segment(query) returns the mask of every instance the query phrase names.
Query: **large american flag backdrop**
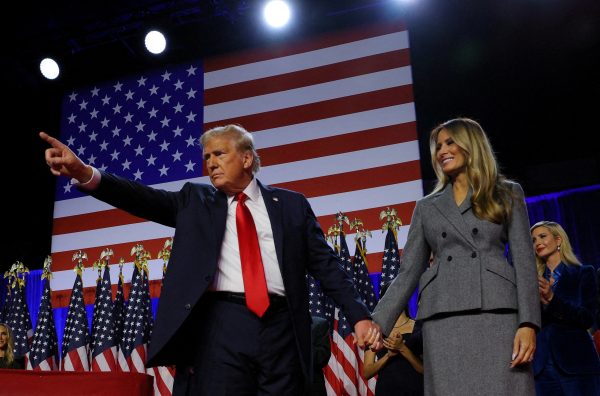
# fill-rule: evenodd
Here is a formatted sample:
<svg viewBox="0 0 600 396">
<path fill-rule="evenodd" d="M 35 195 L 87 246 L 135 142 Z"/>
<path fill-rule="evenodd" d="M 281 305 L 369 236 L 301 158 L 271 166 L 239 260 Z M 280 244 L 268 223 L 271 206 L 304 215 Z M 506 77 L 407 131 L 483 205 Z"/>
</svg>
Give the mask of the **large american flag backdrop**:
<svg viewBox="0 0 600 396">
<path fill-rule="evenodd" d="M 398 246 L 403 247 L 415 202 L 423 193 L 421 179 L 407 29 L 398 23 L 335 33 L 276 48 L 256 49 L 249 52 L 190 62 L 94 85 L 71 92 L 64 97 L 60 139 L 84 160 L 100 169 L 167 190 L 178 190 L 186 181 L 209 182 L 203 171 L 199 139 L 200 133 L 214 126 L 237 122 L 253 133 L 262 164 L 258 177 L 264 183 L 302 192 L 307 196 L 324 230 L 335 223 L 335 213 L 342 211 L 351 219 L 359 218 L 373 234 L 366 257 L 371 274 L 381 272 L 385 235 L 381 231 L 380 211 L 394 206 L 403 225 L 398 232 Z M 125 258 L 123 273 L 126 283 L 131 281 L 133 269 L 130 247 L 140 242 L 153 256 L 149 263 L 150 294 L 154 298 L 159 297 L 163 262 L 155 256 L 175 230 L 130 215 L 77 191 L 66 178 L 59 178 L 57 184 L 52 241 L 53 274 L 53 305 L 57 308 L 67 306 L 74 278 L 72 256 L 79 249 L 84 250 L 93 262 L 105 248 L 113 249 L 115 262 L 109 267 L 114 290 L 118 282 L 119 258 Z M 84 297 L 87 304 L 93 304 L 97 273 L 90 267 L 83 271 Z M 348 246 L 354 246 L 354 234 L 347 234 Z"/>
</svg>

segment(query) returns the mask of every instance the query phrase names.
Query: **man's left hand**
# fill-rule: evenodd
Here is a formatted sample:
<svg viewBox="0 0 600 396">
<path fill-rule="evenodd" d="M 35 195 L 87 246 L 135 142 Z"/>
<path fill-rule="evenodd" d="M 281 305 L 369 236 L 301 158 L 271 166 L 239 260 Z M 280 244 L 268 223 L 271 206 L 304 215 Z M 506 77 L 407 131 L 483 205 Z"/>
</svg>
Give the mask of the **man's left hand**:
<svg viewBox="0 0 600 396">
<path fill-rule="evenodd" d="M 377 351 L 381 349 L 383 345 L 383 343 L 380 326 L 371 320 L 369 319 L 365 319 L 356 323 L 354 327 L 354 343 L 357 343 L 360 348 L 364 349 L 369 348 L 374 351 Z"/>
</svg>

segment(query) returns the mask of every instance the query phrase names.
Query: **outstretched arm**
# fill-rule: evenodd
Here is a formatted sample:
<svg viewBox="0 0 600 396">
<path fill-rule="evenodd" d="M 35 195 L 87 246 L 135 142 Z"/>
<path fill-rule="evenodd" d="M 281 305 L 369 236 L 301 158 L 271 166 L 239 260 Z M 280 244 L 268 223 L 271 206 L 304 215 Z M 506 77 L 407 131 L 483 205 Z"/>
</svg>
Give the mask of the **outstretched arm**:
<svg viewBox="0 0 600 396">
<path fill-rule="evenodd" d="M 64 176 L 76 179 L 79 183 L 84 183 L 90 180 L 93 175 L 93 171 L 91 167 L 87 165 L 73 153 L 73 151 L 60 141 L 44 132 L 39 133 L 40 138 L 48 143 L 51 147 L 45 150 L 45 159 L 50 169 L 51 173 L 57 176 Z"/>
</svg>

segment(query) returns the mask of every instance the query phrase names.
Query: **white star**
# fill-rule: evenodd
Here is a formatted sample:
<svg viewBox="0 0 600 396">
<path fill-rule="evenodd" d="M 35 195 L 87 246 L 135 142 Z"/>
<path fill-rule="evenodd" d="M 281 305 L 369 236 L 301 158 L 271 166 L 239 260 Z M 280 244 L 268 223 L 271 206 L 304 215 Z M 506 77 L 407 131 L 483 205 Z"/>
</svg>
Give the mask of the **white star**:
<svg viewBox="0 0 600 396">
<path fill-rule="evenodd" d="M 183 130 L 181 127 L 177 126 L 177 128 L 173 130 L 174 134 L 174 137 L 181 136 L 181 133 Z"/>
<path fill-rule="evenodd" d="M 113 108 L 113 114 L 121 113 L 120 112 L 120 111 L 122 107 L 123 106 L 121 106 L 117 103 Z"/>
<path fill-rule="evenodd" d="M 168 72 L 169 71 L 165 71 L 161 76 L 163 77 L 163 82 L 167 80 L 170 80 L 170 77 L 172 73 Z"/>
<path fill-rule="evenodd" d="M 118 83 L 113 86 L 116 92 L 117 91 L 121 91 L 122 87 L 123 84 L 119 82 L 116 82 Z"/>
<path fill-rule="evenodd" d="M 75 101 L 78 94 L 74 92 L 72 92 L 69 96 L 69 102 L 71 102 Z"/>
<path fill-rule="evenodd" d="M 195 95 L 197 91 L 192 88 L 193 89 L 191 89 L 186 93 L 188 97 L 188 99 L 195 98 Z"/>
<path fill-rule="evenodd" d="M 173 155 L 172 153 L 173 158 L 173 162 L 176 162 L 181 160 L 181 158 L 180 158 L 183 153 L 181 153 L 177 150 Z"/>
<path fill-rule="evenodd" d="M 144 147 L 142 147 L 139 143 L 138 146 L 136 149 L 133 150 L 136 152 L 136 156 L 142 155 L 143 153 Z"/>
<path fill-rule="evenodd" d="M 164 151 L 168 151 L 168 147 L 170 143 L 166 142 L 166 140 L 163 140 L 163 142 L 160 146 L 161 148 L 161 152 Z"/>
<path fill-rule="evenodd" d="M 134 92 L 130 90 L 125 94 L 126 100 L 126 101 L 129 100 L 133 100 L 133 98 Z"/>
<path fill-rule="evenodd" d="M 157 86 L 153 84 L 153 86 L 149 89 L 150 93 L 150 97 L 151 96 L 158 93 L 157 92 L 159 88 L 158 86 L 157 88 Z"/>
<path fill-rule="evenodd" d="M 137 172 L 134 173 L 135 180 L 141 180 L 143 172 L 138 169 Z"/>
<path fill-rule="evenodd" d="M 188 123 L 196 121 L 195 120 L 196 114 L 191 111 L 190 112 L 186 117 L 188 119 Z"/>
<path fill-rule="evenodd" d="M 151 131 L 151 132 L 148 136 L 149 143 L 151 141 L 156 141 L 157 132 L 156 134 L 154 131 Z"/>
<path fill-rule="evenodd" d="M 137 80 L 138 84 L 138 88 L 140 86 L 145 86 L 145 81 L 146 83 L 147 78 L 146 78 L 142 76 L 143 77 L 141 77 Z"/>
<path fill-rule="evenodd" d="M 165 104 L 170 102 L 170 100 L 171 96 L 166 94 L 166 92 L 161 99 L 162 100 L 162 104 Z"/>
<path fill-rule="evenodd" d="M 105 117 L 101 122 L 102 127 L 104 128 L 108 127 L 109 119 L 108 119 Z"/>
<path fill-rule="evenodd" d="M 124 146 L 128 146 L 131 145 L 131 140 L 133 139 L 128 136 L 127 135 L 125 139 L 123 139 Z"/>
<path fill-rule="evenodd" d="M 96 141 L 96 138 L 98 134 L 94 131 L 91 132 L 89 136 L 91 142 L 92 141 Z"/>
<path fill-rule="evenodd" d="M 195 75 L 195 73 L 197 69 L 196 67 L 192 66 L 191 66 L 186 70 L 188 74 L 188 76 Z"/>
<path fill-rule="evenodd" d="M 178 79 L 176 83 L 174 84 L 175 88 L 175 90 L 183 89 L 182 88 L 183 82 Z"/>
<path fill-rule="evenodd" d="M 75 120 L 77 116 L 72 113 L 68 118 L 69 122 L 69 124 L 74 123 L 75 123 Z"/>
<path fill-rule="evenodd" d="M 153 107 L 152 108 L 148 113 L 149 114 L 149 118 L 153 118 L 156 117 L 158 110 Z"/>
<path fill-rule="evenodd" d="M 145 124 L 140 121 L 137 125 L 136 128 L 136 132 L 143 132 L 145 125 Z"/>
<path fill-rule="evenodd" d="M 160 121 L 162 125 L 163 129 L 165 127 L 168 127 L 170 122 L 170 119 L 169 119 L 165 116 L 162 121 Z"/>
<path fill-rule="evenodd" d="M 176 106 L 173 107 L 175 111 L 175 114 L 181 112 L 182 112 L 183 105 L 178 102 Z"/>
<path fill-rule="evenodd" d="M 124 117 L 125 123 L 132 122 L 132 118 L 133 116 L 132 114 L 128 112 L 128 114 Z"/>
<path fill-rule="evenodd" d="M 131 162 L 127 160 L 126 161 L 122 163 L 123 170 L 128 169 L 129 169 Z"/>
<path fill-rule="evenodd" d="M 187 164 L 185 164 L 186 169 L 186 173 L 189 172 L 193 172 L 194 170 L 194 166 L 197 165 L 190 160 Z"/>
<path fill-rule="evenodd" d="M 155 165 L 155 160 L 158 159 L 151 154 L 151 156 L 147 158 L 148 166 L 153 165 Z"/>
<path fill-rule="evenodd" d="M 109 97 L 106 93 L 105 96 L 102 100 L 103 105 L 108 105 L 110 101 L 111 97 Z"/>
<path fill-rule="evenodd" d="M 87 104 L 89 103 L 84 100 L 82 100 L 82 102 L 78 105 L 80 106 L 80 110 L 83 110 L 87 108 Z"/>
<path fill-rule="evenodd" d="M 146 102 L 145 100 L 144 102 L 144 100 L 140 98 L 140 99 L 137 103 L 138 109 L 143 108 L 144 108 L 144 106 Z"/>
<path fill-rule="evenodd" d="M 193 136 L 190 135 L 188 139 L 186 139 L 187 147 L 193 146 L 196 142 L 196 141 Z"/>
<path fill-rule="evenodd" d="M 167 175 L 169 168 L 164 165 L 163 165 L 161 169 L 159 169 L 160 175 L 161 176 L 167 176 Z"/>
</svg>

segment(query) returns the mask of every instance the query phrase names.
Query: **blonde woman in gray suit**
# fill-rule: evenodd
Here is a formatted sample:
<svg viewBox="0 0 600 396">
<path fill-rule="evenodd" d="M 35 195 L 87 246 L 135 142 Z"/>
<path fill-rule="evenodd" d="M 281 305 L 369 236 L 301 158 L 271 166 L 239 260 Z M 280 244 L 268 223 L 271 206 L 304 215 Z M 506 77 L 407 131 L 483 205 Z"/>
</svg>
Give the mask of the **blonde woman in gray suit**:
<svg viewBox="0 0 600 396">
<path fill-rule="evenodd" d="M 400 272 L 375 310 L 373 316 L 385 335 L 389 334 L 402 309 L 407 303 L 415 287 L 419 284 L 419 305 L 417 319 L 423 320 L 425 395 L 534 395 L 534 381 L 531 366 L 536 344 L 536 332 L 540 326 L 540 310 L 534 252 L 530 241 L 529 222 L 521 186 L 500 174 L 494 154 L 486 134 L 476 121 L 466 118 L 457 118 L 441 124 L 430 133 L 430 145 L 432 163 L 439 181 L 433 192 L 417 202 L 404 248 Z M 434 258 L 430 268 L 427 261 L 432 253 Z"/>
</svg>

